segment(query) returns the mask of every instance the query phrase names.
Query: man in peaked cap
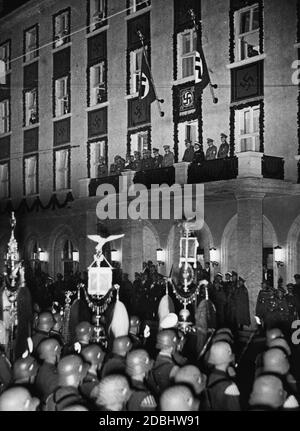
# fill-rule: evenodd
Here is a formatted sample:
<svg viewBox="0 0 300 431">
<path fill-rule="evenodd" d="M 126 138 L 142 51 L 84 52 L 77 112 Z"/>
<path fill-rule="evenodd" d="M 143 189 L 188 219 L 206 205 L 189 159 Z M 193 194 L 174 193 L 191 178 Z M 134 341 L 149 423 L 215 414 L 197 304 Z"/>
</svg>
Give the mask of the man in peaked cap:
<svg viewBox="0 0 300 431">
<path fill-rule="evenodd" d="M 148 170 L 153 169 L 154 165 L 153 159 L 151 156 L 151 151 L 147 149 L 146 148 L 143 152 L 143 156 L 141 166 L 141 170 Z"/>
<path fill-rule="evenodd" d="M 132 166 L 133 170 L 138 171 L 142 170 L 141 169 L 142 160 L 141 157 L 141 153 L 138 151 L 134 151 L 134 161 L 132 162 Z"/>
<path fill-rule="evenodd" d="M 214 160 L 216 158 L 217 152 L 217 147 L 213 144 L 214 142 L 214 140 L 210 138 L 208 138 L 207 141 L 208 147 L 206 153 L 206 157 L 205 155 L 206 160 Z"/>
<path fill-rule="evenodd" d="M 163 155 L 162 167 L 169 167 L 174 165 L 174 161 L 175 161 L 173 152 L 170 151 L 170 146 L 168 145 L 164 145 L 163 148 L 165 152 L 164 157 Z"/>
<path fill-rule="evenodd" d="M 221 133 L 221 144 L 219 148 L 217 157 L 220 158 L 224 158 L 228 157 L 229 149 L 229 145 L 227 142 L 227 135 L 223 133 Z"/>
<path fill-rule="evenodd" d="M 182 161 L 187 162 L 192 162 L 194 157 L 194 149 L 190 140 L 191 139 L 185 139 L 185 144 L 186 148 L 183 156 Z"/>
<path fill-rule="evenodd" d="M 159 152 L 159 150 L 158 148 L 154 148 L 152 149 L 153 153 L 153 163 L 155 170 L 156 168 L 160 168 L 162 167 L 163 157 Z"/>
</svg>

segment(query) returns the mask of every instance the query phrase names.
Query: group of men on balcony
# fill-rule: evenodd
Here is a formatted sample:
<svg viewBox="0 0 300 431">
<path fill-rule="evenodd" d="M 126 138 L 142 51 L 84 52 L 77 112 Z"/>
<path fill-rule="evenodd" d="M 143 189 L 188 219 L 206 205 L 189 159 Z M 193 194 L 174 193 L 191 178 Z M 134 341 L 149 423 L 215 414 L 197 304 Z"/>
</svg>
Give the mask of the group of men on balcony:
<svg viewBox="0 0 300 431">
<path fill-rule="evenodd" d="M 161 155 L 158 148 L 152 148 L 153 155 L 151 157 L 151 150 L 144 148 L 142 156 L 140 151 L 134 151 L 134 155 L 129 154 L 126 156 L 126 160 L 119 155 L 114 156 L 114 162 L 110 165 L 109 174 L 105 158 L 101 156 L 99 159 L 98 170 L 98 178 L 102 178 L 111 175 L 120 175 L 124 170 L 142 171 L 170 167 L 175 163 L 174 154 L 170 149 L 170 145 L 163 145 L 164 155 Z M 218 150 L 216 145 L 214 145 L 214 140 L 210 138 L 207 139 L 208 147 L 205 154 L 199 143 L 195 141 L 194 146 L 189 138 L 185 140 L 185 144 L 186 148 L 182 160 L 184 162 L 201 164 L 205 160 L 213 160 L 217 158 L 222 159 L 228 157 L 229 151 L 229 145 L 227 142 L 227 135 L 221 132 L 221 143 Z"/>
</svg>

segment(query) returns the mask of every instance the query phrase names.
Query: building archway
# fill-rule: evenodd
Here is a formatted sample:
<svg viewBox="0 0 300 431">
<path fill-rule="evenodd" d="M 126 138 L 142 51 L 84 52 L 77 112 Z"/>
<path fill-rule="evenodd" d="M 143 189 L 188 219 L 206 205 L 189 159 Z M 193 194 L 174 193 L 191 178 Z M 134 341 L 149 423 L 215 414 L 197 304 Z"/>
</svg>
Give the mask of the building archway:
<svg viewBox="0 0 300 431">
<path fill-rule="evenodd" d="M 288 233 L 287 240 L 286 263 L 287 278 L 287 282 L 295 282 L 293 277 L 295 273 L 300 273 L 300 215 L 298 215 L 292 224 Z"/>
<path fill-rule="evenodd" d="M 70 263 L 74 261 L 71 258 L 71 254 L 75 249 L 78 250 L 78 244 L 74 233 L 70 227 L 64 225 L 60 225 L 54 230 L 50 236 L 49 242 L 50 258 L 49 257 L 50 270 L 53 275 L 60 273 L 69 272 L 71 265 L 67 263 Z"/>
</svg>

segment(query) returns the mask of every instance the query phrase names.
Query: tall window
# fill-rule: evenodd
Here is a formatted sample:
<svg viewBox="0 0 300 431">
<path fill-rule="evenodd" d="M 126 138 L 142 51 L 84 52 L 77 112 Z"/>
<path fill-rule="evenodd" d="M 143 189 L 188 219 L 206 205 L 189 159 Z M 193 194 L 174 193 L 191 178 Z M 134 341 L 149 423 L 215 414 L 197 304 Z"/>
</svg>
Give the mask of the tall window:
<svg viewBox="0 0 300 431">
<path fill-rule="evenodd" d="M 90 143 L 90 177 L 93 178 L 98 178 L 98 167 L 100 163 L 100 158 L 103 157 L 106 159 L 106 148 L 105 141 L 98 141 L 100 142 L 96 142 Z"/>
<path fill-rule="evenodd" d="M 54 20 L 54 35 L 55 47 L 58 47 L 64 45 L 64 44 L 69 42 L 70 38 L 69 39 L 70 29 L 70 12 L 71 11 L 67 10 L 55 15 Z"/>
<path fill-rule="evenodd" d="M 69 113 L 70 111 L 69 94 L 68 77 L 66 76 L 55 80 L 55 116 L 58 117 Z"/>
<path fill-rule="evenodd" d="M 135 153 L 134 152 L 134 151 L 138 151 L 142 154 L 144 149 L 148 149 L 149 137 L 149 132 L 147 131 L 141 131 L 133 134 L 131 134 L 131 154 Z"/>
<path fill-rule="evenodd" d="M 24 46 L 25 62 L 29 61 L 37 57 L 38 53 L 38 28 L 39 27 L 35 26 L 25 31 L 25 48 Z"/>
<path fill-rule="evenodd" d="M 106 90 L 105 68 L 105 64 L 104 61 L 100 63 L 91 67 L 90 68 L 90 106 L 93 106 L 102 102 L 105 100 Z"/>
<path fill-rule="evenodd" d="M 196 49 L 196 43 L 197 37 L 195 29 L 190 29 L 178 34 L 177 38 L 178 46 L 178 79 L 190 77 L 193 78 L 194 76 L 194 65 Z"/>
<path fill-rule="evenodd" d="M 37 192 L 37 157 L 35 154 L 34 156 L 26 157 L 25 160 L 25 195 L 29 195 L 36 194 Z"/>
<path fill-rule="evenodd" d="M 151 0 L 129 0 L 129 9 L 130 7 L 129 13 L 134 13 L 142 9 L 151 5 Z"/>
<path fill-rule="evenodd" d="M 139 87 L 141 68 L 143 49 L 141 48 L 130 52 L 130 94 L 135 94 L 139 91 Z"/>
<path fill-rule="evenodd" d="M 4 62 L 5 67 L 5 71 L 8 72 L 10 69 L 10 54 L 11 56 L 10 49 L 10 42 L 8 41 L 0 45 L 0 60 Z"/>
<path fill-rule="evenodd" d="M 260 39 L 259 16 L 259 8 L 258 4 L 257 4 L 250 7 L 237 11 L 235 17 L 236 48 L 237 49 L 236 56 L 236 60 L 238 61 L 253 57 L 261 54 L 260 49 Z"/>
<path fill-rule="evenodd" d="M 74 269 L 73 254 L 74 248 L 72 243 L 70 240 L 66 240 L 68 241 L 65 241 L 64 246 L 62 251 L 63 269 L 64 276 L 67 276 L 72 274 Z"/>
<path fill-rule="evenodd" d="M 30 90 L 25 92 L 25 126 L 32 125 L 30 124 L 34 124 L 38 121 L 37 108 L 37 89 L 32 89 Z"/>
<path fill-rule="evenodd" d="M 57 190 L 61 190 L 68 189 L 69 187 L 69 149 L 64 149 L 62 150 L 57 150 L 55 153 L 55 189 Z"/>
<path fill-rule="evenodd" d="M 260 106 L 254 106 L 253 107 L 249 107 L 240 110 L 236 110 L 236 120 L 237 144 L 237 148 L 240 152 L 249 151 L 259 151 L 260 147 L 259 134 L 259 126 Z"/>
<path fill-rule="evenodd" d="M 4 163 L 1 163 L 0 166 L 0 197 L 1 199 L 8 198 L 9 196 L 9 167 L 8 162 Z"/>
<path fill-rule="evenodd" d="M 0 102 L 0 133 L 8 133 L 10 130 L 10 107 L 9 100 L 7 99 Z"/>
<path fill-rule="evenodd" d="M 90 15 L 90 30 L 93 31 L 101 26 L 106 17 L 106 0 L 89 0 L 89 4 L 90 10 L 89 9 Z"/>
</svg>

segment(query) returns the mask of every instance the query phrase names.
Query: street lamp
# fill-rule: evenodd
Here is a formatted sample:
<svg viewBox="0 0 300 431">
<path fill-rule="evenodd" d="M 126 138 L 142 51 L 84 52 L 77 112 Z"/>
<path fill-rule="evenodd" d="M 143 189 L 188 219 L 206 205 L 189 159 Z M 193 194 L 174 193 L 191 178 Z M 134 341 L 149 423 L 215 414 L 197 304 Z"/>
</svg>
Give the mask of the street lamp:
<svg viewBox="0 0 300 431">
<path fill-rule="evenodd" d="M 215 247 L 211 247 L 210 250 L 210 262 L 211 262 L 213 266 L 218 266 L 219 262 L 218 264 L 218 258 L 219 258 L 217 250 Z"/>
<path fill-rule="evenodd" d="M 157 259 L 156 259 L 159 266 L 162 265 L 164 265 L 165 261 L 165 251 L 163 249 L 159 248 L 156 251 L 156 253 Z"/>
<path fill-rule="evenodd" d="M 278 267 L 284 265 L 284 251 L 281 246 L 277 246 L 275 247 L 274 248 L 274 259 Z"/>
</svg>

